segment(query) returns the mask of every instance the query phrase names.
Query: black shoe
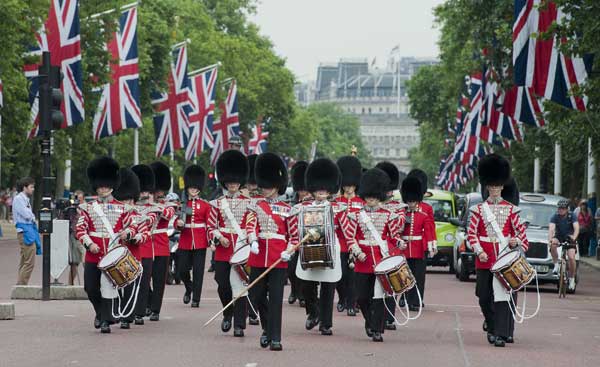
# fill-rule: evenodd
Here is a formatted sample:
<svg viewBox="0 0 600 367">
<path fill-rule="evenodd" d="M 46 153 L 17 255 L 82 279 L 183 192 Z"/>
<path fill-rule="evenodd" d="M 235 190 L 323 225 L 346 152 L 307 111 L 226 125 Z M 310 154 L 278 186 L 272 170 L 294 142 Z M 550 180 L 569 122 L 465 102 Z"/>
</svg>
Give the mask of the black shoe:
<svg viewBox="0 0 600 367">
<path fill-rule="evenodd" d="M 496 336 L 489 332 L 487 334 L 487 339 L 488 343 L 493 344 L 494 344 L 496 340 Z"/>
<path fill-rule="evenodd" d="M 399 307 L 405 307 L 405 301 L 404 297 L 401 297 L 399 303 Z"/>
<path fill-rule="evenodd" d="M 252 325 L 259 325 L 259 321 L 257 317 L 249 317 L 249 324 Z"/>
<path fill-rule="evenodd" d="M 142 317 L 138 316 L 136 316 L 134 322 L 135 325 L 144 325 L 144 319 Z"/>
<path fill-rule="evenodd" d="M 101 322 L 99 318 L 97 317 L 95 317 L 94 322 L 94 327 L 95 329 L 99 329 L 101 325 Z"/>
<path fill-rule="evenodd" d="M 152 312 L 149 318 L 150 321 L 159 321 L 159 313 Z"/>
<path fill-rule="evenodd" d="M 270 342 L 265 331 L 264 330 L 262 334 L 260 337 L 260 346 L 263 348 L 265 348 L 269 346 Z"/>
<path fill-rule="evenodd" d="M 209 269 L 206 271 L 210 272 L 214 272 L 215 270 L 213 265 L 210 265 Z"/>
<path fill-rule="evenodd" d="M 514 343 L 514 338 L 512 336 L 508 336 L 505 341 L 505 342 L 510 344 Z"/>
<path fill-rule="evenodd" d="M 484 320 L 482 327 L 484 332 L 487 332 L 488 330 L 488 328 L 487 321 Z"/>
<path fill-rule="evenodd" d="M 300 299 L 299 304 L 300 307 L 304 308 L 306 305 L 306 303 L 304 299 Z"/>
<path fill-rule="evenodd" d="M 343 312 L 345 308 L 343 304 L 342 303 L 338 303 L 337 306 L 337 308 L 336 308 L 338 312 Z"/>
<path fill-rule="evenodd" d="M 199 308 L 199 301 L 192 301 L 191 306 L 191 308 Z"/>
<path fill-rule="evenodd" d="M 221 328 L 223 332 L 227 332 L 231 329 L 232 325 L 231 319 L 223 319 L 223 320 L 221 324 Z"/>
<path fill-rule="evenodd" d="M 120 328 L 123 329 L 130 329 L 130 323 L 131 322 L 122 320 L 120 324 Z"/>
<path fill-rule="evenodd" d="M 332 330 L 331 328 L 319 327 L 319 331 L 321 332 L 321 335 L 326 335 L 328 336 L 333 334 Z"/>
<path fill-rule="evenodd" d="M 366 321 L 365 322 L 365 331 L 368 337 L 371 338 L 373 336 L 373 332 L 372 330 L 368 325 Z"/>
<path fill-rule="evenodd" d="M 397 329 L 395 323 L 393 322 L 387 322 L 386 320 L 385 325 L 385 330 L 395 330 Z"/>
<path fill-rule="evenodd" d="M 280 351 L 282 350 L 282 346 L 281 342 L 277 342 L 273 341 L 270 344 L 270 350 L 273 351 Z"/>
<path fill-rule="evenodd" d="M 189 304 L 191 299 L 191 293 L 190 293 L 186 291 L 183 297 L 183 303 L 185 304 Z"/>
<path fill-rule="evenodd" d="M 146 317 L 147 315 L 147 317 L 151 315 L 152 313 L 150 309 L 151 308 L 146 308 L 145 315 Z"/>
<path fill-rule="evenodd" d="M 419 310 L 419 306 L 415 305 L 409 305 L 409 311 L 414 312 L 418 312 Z"/>
<path fill-rule="evenodd" d="M 496 337 L 496 339 L 494 345 L 496 347 L 505 347 L 505 342 L 503 338 L 501 337 Z"/>
<path fill-rule="evenodd" d="M 100 332 L 103 333 L 111 333 L 111 331 L 109 323 L 106 321 L 102 321 L 100 327 Z"/>
<path fill-rule="evenodd" d="M 383 342 L 383 338 L 380 332 L 373 332 L 372 339 L 372 341 L 377 342 Z"/>
<path fill-rule="evenodd" d="M 356 310 L 353 308 L 348 308 L 347 311 L 347 316 L 356 316 Z"/>
<path fill-rule="evenodd" d="M 318 317 L 314 318 L 310 318 L 310 316 L 306 321 L 305 326 L 306 330 L 311 330 L 319 323 L 319 319 Z"/>
<path fill-rule="evenodd" d="M 290 294 L 290 296 L 288 298 L 288 303 L 290 304 L 294 304 L 296 302 L 297 298 L 294 294 Z"/>
<path fill-rule="evenodd" d="M 244 337 L 244 332 L 242 328 L 236 327 L 234 329 L 234 334 L 233 332 L 234 337 Z"/>
</svg>

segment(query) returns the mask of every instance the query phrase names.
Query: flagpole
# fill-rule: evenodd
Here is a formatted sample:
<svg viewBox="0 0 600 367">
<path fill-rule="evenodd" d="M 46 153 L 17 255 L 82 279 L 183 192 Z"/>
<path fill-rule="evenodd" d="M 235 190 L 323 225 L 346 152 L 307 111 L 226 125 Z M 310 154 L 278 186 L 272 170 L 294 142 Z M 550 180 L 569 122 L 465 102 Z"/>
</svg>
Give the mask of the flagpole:
<svg viewBox="0 0 600 367">
<path fill-rule="evenodd" d="M 171 177 L 171 187 L 169 191 L 169 193 L 172 193 L 173 191 L 174 182 L 173 173 L 174 157 L 174 153 L 172 150 L 170 153 L 170 164 L 169 168 Z"/>
<path fill-rule="evenodd" d="M 172 49 L 176 49 L 182 46 L 189 44 L 191 44 L 191 39 L 188 38 L 183 41 L 173 45 L 172 48 Z"/>
<path fill-rule="evenodd" d="M 139 133 L 138 128 L 135 128 L 134 131 L 134 148 L 133 163 L 134 165 L 138 165 L 139 163 Z"/>
<path fill-rule="evenodd" d="M 535 193 L 539 193 L 540 191 L 540 170 L 541 172 L 540 159 L 536 156 L 539 154 L 539 150 L 540 150 L 539 146 L 535 146 L 535 149 L 536 157 L 534 160 L 534 177 L 533 188 Z"/>
<path fill-rule="evenodd" d="M 232 82 L 236 79 L 232 77 L 229 78 L 225 79 L 220 82 L 221 85 L 224 85 Z"/>
<path fill-rule="evenodd" d="M 66 190 L 70 192 L 71 186 L 72 161 L 71 159 L 72 157 L 72 138 L 68 137 L 68 157 L 65 161 L 65 162 L 64 185 Z"/>
<path fill-rule="evenodd" d="M 188 72 L 188 76 L 190 76 L 190 77 L 203 72 L 209 70 L 213 68 L 217 68 L 223 65 L 222 64 L 220 61 L 216 63 L 190 72 Z"/>
<path fill-rule="evenodd" d="M 562 191 L 562 166 L 561 157 L 562 155 L 561 146 L 559 143 L 555 143 L 555 150 L 554 173 L 554 195 L 561 195 Z"/>
<path fill-rule="evenodd" d="M 94 19 L 100 17 L 100 16 L 109 14 L 114 12 L 118 9 L 113 8 L 99 13 L 97 13 L 83 19 L 84 20 Z M 134 7 L 141 4 L 141 0 L 136 2 L 122 6 L 119 10 L 124 11 Z"/>
</svg>

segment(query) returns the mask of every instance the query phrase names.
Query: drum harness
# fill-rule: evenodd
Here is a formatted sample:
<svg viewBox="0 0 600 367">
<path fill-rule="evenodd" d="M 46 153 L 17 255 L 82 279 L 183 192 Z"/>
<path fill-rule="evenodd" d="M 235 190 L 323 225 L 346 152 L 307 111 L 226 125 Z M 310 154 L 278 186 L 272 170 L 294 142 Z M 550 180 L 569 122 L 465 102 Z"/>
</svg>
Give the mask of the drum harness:
<svg viewBox="0 0 600 367">
<path fill-rule="evenodd" d="M 530 319 L 536 316 L 539 311 L 541 304 L 541 298 L 539 290 L 537 271 L 534 268 L 534 275 L 536 282 L 537 304 L 536 309 L 532 315 L 526 315 L 527 295 L 527 286 L 525 285 L 522 305 L 523 313 L 519 312 L 518 307 L 516 304 L 512 295 L 514 293 L 511 289 L 509 293 L 509 308 L 515 322 L 520 324 L 524 322 L 524 320 Z M 490 225 L 494 233 L 498 239 L 499 245 L 502 247 L 498 253 L 496 253 L 496 246 L 493 247 L 496 254 L 496 259 L 498 259 L 502 253 L 508 250 L 511 251 L 506 238 L 503 234 L 496 220 L 496 214 L 495 216 L 486 200 L 482 204 L 483 213 L 486 223 Z M 494 282 L 500 283 L 497 277 L 502 276 L 496 273 L 494 274 Z M 494 288 L 502 287 L 498 285 Z M 511 250 L 515 252 L 519 250 Z"/>
<path fill-rule="evenodd" d="M 135 280 L 131 296 L 127 301 L 125 305 L 121 309 L 122 303 L 122 298 L 125 297 L 123 289 L 116 289 L 117 299 L 118 301 L 116 309 L 117 313 L 115 313 L 115 297 L 111 297 L 111 310 L 112 316 L 116 319 L 129 317 L 133 313 L 136 304 L 141 282 L 141 274 Z M 107 249 L 106 254 L 118 243 L 119 234 L 115 234 L 111 225 L 102 209 L 96 201 L 92 205 L 93 209 L 100 218 L 103 225 L 110 235 L 111 240 Z M 101 280 L 101 290 L 104 282 L 104 287 L 110 287 L 114 289 L 116 288 L 110 284 L 106 274 L 103 272 Z M 127 229 L 133 222 L 126 226 L 123 230 Z M 141 262 L 139 265 L 141 270 L 143 271 Z"/>
<path fill-rule="evenodd" d="M 405 326 L 409 321 L 418 319 L 422 312 L 422 298 L 418 286 L 416 289 L 419 301 L 419 310 L 416 316 L 412 317 L 411 318 L 408 303 L 406 300 L 406 292 L 400 296 L 404 297 L 405 305 L 405 310 L 403 311 L 399 303 L 399 299 L 395 296 L 393 297 L 395 306 L 393 307 L 398 307 L 399 311 L 404 319 L 403 323 L 399 321 L 388 307 L 384 300 L 384 305 L 389 314 L 392 316 L 396 325 L 401 326 Z M 364 210 L 361 210 L 359 214 L 360 221 L 365 224 L 371 235 L 379 247 L 382 254 L 385 257 L 389 255 L 387 244 L 382 238 L 379 232 L 378 232 L 371 219 Z"/>
<path fill-rule="evenodd" d="M 245 244 L 247 237 L 239 225 L 229 205 L 228 201 L 225 196 L 221 201 L 221 208 L 223 211 L 227 220 L 231 225 L 233 229 L 237 235 L 237 239 L 235 244 L 233 244 L 234 248 L 234 252 L 240 248 L 249 244 Z M 250 306 L 254 313 L 260 321 L 260 317 L 259 314 L 253 305 L 248 294 L 245 295 Z M 239 276 L 235 273 L 234 276 Z"/>
</svg>

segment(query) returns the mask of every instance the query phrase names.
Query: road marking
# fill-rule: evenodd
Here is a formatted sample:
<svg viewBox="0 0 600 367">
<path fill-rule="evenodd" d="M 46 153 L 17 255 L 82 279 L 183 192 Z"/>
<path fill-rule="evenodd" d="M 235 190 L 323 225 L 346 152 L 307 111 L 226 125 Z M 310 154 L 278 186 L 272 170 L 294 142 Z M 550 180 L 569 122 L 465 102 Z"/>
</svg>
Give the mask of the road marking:
<svg viewBox="0 0 600 367">
<path fill-rule="evenodd" d="M 75 317 L 75 315 L 68 314 L 66 315 L 62 315 L 65 317 Z"/>
<path fill-rule="evenodd" d="M 563 335 L 560 333 L 554 333 L 550 335 L 555 336 L 559 336 L 559 337 Z"/>
<path fill-rule="evenodd" d="M 253 362 L 252 363 L 248 363 L 244 366 L 247 367 L 257 367 L 258 365 L 257 363 Z"/>
<path fill-rule="evenodd" d="M 576 316 L 569 316 L 569 319 L 576 320 L 580 318 Z"/>
<path fill-rule="evenodd" d="M 442 310 L 437 310 L 434 312 L 439 313 L 443 313 L 446 311 Z"/>
<path fill-rule="evenodd" d="M 456 328 L 455 328 L 458 340 L 459 345 L 463 358 L 465 365 L 465 367 L 470 367 L 470 362 L 469 360 L 465 349 L 462 335 L 460 331 L 462 328 L 460 322 L 459 316 L 457 312 L 455 312 L 455 314 Z"/>
</svg>

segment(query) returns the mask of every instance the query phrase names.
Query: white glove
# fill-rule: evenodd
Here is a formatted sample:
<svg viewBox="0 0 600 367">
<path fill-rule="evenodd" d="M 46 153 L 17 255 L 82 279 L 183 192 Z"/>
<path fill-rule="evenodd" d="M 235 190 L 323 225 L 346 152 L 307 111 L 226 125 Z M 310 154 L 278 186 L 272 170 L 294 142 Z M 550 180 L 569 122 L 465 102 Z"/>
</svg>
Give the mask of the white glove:
<svg viewBox="0 0 600 367">
<path fill-rule="evenodd" d="M 253 241 L 251 244 L 251 246 L 250 251 L 254 254 L 258 254 L 259 252 L 259 246 L 257 241 Z"/>
<path fill-rule="evenodd" d="M 291 253 L 290 253 L 287 251 L 283 251 L 280 256 L 283 261 L 288 262 L 291 258 Z"/>
</svg>

